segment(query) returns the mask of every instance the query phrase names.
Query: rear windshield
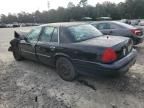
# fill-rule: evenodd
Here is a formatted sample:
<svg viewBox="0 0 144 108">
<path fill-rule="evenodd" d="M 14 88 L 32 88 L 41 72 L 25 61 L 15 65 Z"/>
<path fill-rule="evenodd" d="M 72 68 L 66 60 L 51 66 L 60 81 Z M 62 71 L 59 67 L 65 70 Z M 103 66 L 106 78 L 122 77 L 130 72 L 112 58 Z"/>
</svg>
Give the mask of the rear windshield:
<svg viewBox="0 0 144 108">
<path fill-rule="evenodd" d="M 87 40 L 93 38 L 104 35 L 101 33 L 101 32 L 91 25 L 76 25 L 78 26 L 74 26 L 68 27 L 68 29 L 74 38 L 76 42 L 81 41 Z"/>
</svg>

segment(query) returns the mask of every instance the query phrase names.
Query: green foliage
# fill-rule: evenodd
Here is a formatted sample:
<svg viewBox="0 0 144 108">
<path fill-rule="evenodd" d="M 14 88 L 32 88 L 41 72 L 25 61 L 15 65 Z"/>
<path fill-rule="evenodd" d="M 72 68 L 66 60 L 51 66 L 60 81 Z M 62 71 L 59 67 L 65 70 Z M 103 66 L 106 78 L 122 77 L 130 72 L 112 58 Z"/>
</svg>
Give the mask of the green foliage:
<svg viewBox="0 0 144 108">
<path fill-rule="evenodd" d="M 115 20 L 123 18 L 128 18 L 132 19 L 139 18 L 144 18 L 144 0 L 127 0 L 118 4 L 113 3 L 109 2 L 105 2 L 101 4 L 97 3 L 95 7 L 87 4 L 87 0 L 80 0 L 79 4 L 76 6 L 71 2 L 68 3 L 67 8 L 60 7 L 57 9 L 56 10 L 52 9 L 48 11 L 42 11 L 44 12 L 37 11 L 33 13 L 29 13 L 23 12 L 16 14 L 10 14 L 6 16 L 7 15 L 2 14 L 1 17 L 1 22 L 6 23 L 20 22 L 21 23 L 35 23 L 33 22 L 42 23 L 47 23 L 58 22 L 80 20 L 84 17 L 90 17 L 94 19 L 92 20 L 96 20 L 96 18 L 101 17 L 112 17 L 113 20 Z"/>
<path fill-rule="evenodd" d="M 72 8 L 76 6 L 72 3 L 74 2 L 69 2 L 67 6 L 67 8 Z"/>
<path fill-rule="evenodd" d="M 79 4 L 78 5 L 78 6 L 85 7 L 87 6 L 87 0 L 80 0 Z"/>
</svg>

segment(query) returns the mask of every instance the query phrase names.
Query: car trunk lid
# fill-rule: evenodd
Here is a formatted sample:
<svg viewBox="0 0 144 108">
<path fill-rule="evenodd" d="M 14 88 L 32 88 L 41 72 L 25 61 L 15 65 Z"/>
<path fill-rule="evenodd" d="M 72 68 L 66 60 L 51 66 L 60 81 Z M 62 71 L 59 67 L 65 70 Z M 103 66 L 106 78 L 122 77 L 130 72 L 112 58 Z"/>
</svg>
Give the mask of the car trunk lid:
<svg viewBox="0 0 144 108">
<path fill-rule="evenodd" d="M 115 36 L 110 36 L 106 35 L 108 36 L 102 36 L 95 38 L 80 42 L 80 44 L 83 44 L 85 46 L 89 46 L 93 48 L 94 49 L 95 47 L 95 49 L 99 47 L 102 50 L 100 51 L 99 49 L 99 52 L 95 52 L 96 50 L 92 50 L 95 51 L 92 53 L 97 53 L 98 55 L 98 57 L 99 61 L 100 61 L 103 54 L 106 49 L 111 48 L 114 50 L 117 56 L 117 59 L 115 60 L 118 60 L 122 58 L 130 53 L 133 47 L 133 44 L 131 39 L 125 37 Z"/>
<path fill-rule="evenodd" d="M 101 36 L 94 38 L 84 41 L 80 42 L 80 44 L 83 44 L 93 46 L 100 46 L 105 48 L 112 47 L 116 46 L 120 44 L 124 44 L 128 42 L 129 39 L 125 37 L 116 36 L 112 36 L 106 35 L 108 36 Z"/>
</svg>

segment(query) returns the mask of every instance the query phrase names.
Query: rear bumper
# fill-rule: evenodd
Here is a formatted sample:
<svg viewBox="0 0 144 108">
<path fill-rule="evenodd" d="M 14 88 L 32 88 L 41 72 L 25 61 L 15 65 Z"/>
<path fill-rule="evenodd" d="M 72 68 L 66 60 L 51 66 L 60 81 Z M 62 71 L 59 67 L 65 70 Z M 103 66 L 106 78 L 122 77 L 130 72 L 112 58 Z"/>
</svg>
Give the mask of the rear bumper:
<svg viewBox="0 0 144 108">
<path fill-rule="evenodd" d="M 95 75 L 99 74 L 102 75 L 100 74 L 105 75 L 110 75 L 126 73 L 131 66 L 135 64 L 136 61 L 137 51 L 133 49 L 133 51 L 125 57 L 120 60 L 115 62 L 111 64 L 105 64 L 93 62 L 86 61 L 80 60 L 75 60 L 74 58 L 73 62 L 76 69 L 80 74 L 85 74 L 89 75 L 90 74 Z"/>
</svg>

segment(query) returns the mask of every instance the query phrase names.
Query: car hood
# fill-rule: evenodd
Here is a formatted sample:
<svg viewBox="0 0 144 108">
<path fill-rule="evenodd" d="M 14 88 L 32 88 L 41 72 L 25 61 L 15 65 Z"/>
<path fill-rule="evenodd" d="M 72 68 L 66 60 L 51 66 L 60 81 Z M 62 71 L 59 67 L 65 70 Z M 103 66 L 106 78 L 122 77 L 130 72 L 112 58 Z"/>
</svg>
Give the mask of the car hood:
<svg viewBox="0 0 144 108">
<path fill-rule="evenodd" d="M 129 38 L 118 36 L 112 36 L 108 35 L 106 36 L 101 36 L 94 38 L 84 41 L 80 42 L 79 44 L 87 45 L 89 46 L 93 46 L 108 47 L 113 47 L 119 44 L 124 44 L 128 42 Z"/>
</svg>

